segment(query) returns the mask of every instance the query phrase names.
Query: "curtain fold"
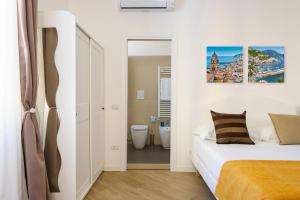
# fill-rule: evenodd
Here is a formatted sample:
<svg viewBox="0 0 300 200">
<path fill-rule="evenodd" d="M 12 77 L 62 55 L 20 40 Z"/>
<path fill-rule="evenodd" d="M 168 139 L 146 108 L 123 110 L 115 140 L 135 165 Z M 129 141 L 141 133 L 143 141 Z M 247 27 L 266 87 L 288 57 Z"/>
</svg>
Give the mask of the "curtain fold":
<svg viewBox="0 0 300 200">
<path fill-rule="evenodd" d="M 21 136 L 20 134 L 21 130 L 22 116 L 21 118 L 22 111 L 20 101 L 21 97 L 20 90 L 20 78 L 18 49 L 17 16 L 17 1 L 4 1 L 0 0 L 0 72 L 0 83 L 1 87 L 0 92 L 0 200 L 26 200 L 27 195 L 24 170 L 23 162 Z"/>
<path fill-rule="evenodd" d="M 18 30 L 20 77 L 21 95 L 21 99 L 24 110 L 23 120 L 21 133 L 22 141 L 27 188 L 29 200 L 47 200 L 47 178 L 44 155 L 43 153 L 38 124 L 35 111 L 38 79 L 37 70 L 36 45 L 37 33 L 37 0 L 17 0 L 18 12 Z"/>
<path fill-rule="evenodd" d="M 60 122 L 56 106 L 56 94 L 59 82 L 59 75 L 55 63 L 55 52 L 57 45 L 58 41 L 58 37 L 56 28 L 43 28 L 43 47 L 44 61 L 45 87 L 46 99 L 49 109 L 47 121 L 46 137 L 45 144 L 45 148 L 44 152 L 48 177 L 50 192 L 60 192 L 58 182 L 58 178 L 61 166 L 61 158 L 60 153 L 58 149 L 57 142 L 57 136 L 59 128 Z"/>
</svg>

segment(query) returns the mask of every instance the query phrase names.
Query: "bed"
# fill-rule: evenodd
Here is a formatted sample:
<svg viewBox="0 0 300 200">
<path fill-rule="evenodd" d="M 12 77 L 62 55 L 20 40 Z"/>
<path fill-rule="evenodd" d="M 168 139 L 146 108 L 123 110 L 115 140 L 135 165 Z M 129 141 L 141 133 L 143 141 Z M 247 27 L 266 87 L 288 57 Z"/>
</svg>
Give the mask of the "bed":
<svg viewBox="0 0 300 200">
<path fill-rule="evenodd" d="M 205 140 L 197 134 L 193 134 L 192 161 L 195 167 L 199 172 L 213 194 L 215 194 L 215 191 L 222 168 L 224 164 L 234 160 L 262 160 L 273 160 L 300 161 L 300 145 L 279 145 L 279 143 L 269 142 L 255 141 L 256 145 L 226 144 L 216 144 L 216 141 L 210 140 Z M 209 110 L 213 110 L 226 113 L 241 113 L 245 110 L 247 110 L 247 125 L 252 131 L 256 128 L 262 127 L 267 124 L 271 124 L 268 114 L 268 112 L 290 114 L 299 114 L 299 108 L 290 104 L 279 102 L 268 98 L 254 97 L 240 98 L 242 97 L 232 97 L 208 104 L 202 112 L 206 113 L 202 123 L 208 123 L 212 119 L 209 115 Z"/>
<path fill-rule="evenodd" d="M 274 143 L 261 142 L 257 142 L 256 145 L 245 145 L 233 144 L 229 145 L 223 144 L 216 144 L 215 141 L 209 140 L 205 140 L 201 139 L 198 135 L 193 135 L 193 154 L 192 160 L 194 165 L 201 175 L 205 181 L 212 192 L 214 193 L 221 170 L 224 163 L 231 160 L 300 160 L 300 145 L 281 145 Z"/>
</svg>

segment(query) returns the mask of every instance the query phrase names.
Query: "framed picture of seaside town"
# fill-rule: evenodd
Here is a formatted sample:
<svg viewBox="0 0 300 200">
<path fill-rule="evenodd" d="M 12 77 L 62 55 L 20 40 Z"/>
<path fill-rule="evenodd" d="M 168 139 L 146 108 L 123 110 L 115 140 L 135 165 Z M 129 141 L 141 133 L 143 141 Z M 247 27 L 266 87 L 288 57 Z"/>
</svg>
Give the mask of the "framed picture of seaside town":
<svg viewBox="0 0 300 200">
<path fill-rule="evenodd" d="M 243 47 L 239 46 L 208 46 L 207 49 L 207 64 L 206 68 L 207 74 L 207 83 L 243 83 Z"/>
<path fill-rule="evenodd" d="M 248 79 L 250 83 L 283 83 L 285 80 L 285 64 L 284 60 L 285 55 L 285 51 L 283 46 L 256 46 L 248 48 Z"/>
</svg>

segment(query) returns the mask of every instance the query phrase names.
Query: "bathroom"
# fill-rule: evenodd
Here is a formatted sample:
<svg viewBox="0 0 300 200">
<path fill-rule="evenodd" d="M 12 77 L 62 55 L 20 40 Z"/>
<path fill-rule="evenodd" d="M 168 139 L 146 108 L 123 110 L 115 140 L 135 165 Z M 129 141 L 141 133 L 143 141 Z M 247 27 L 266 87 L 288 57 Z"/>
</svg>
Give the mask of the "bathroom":
<svg viewBox="0 0 300 200">
<path fill-rule="evenodd" d="M 171 40 L 128 40 L 128 116 L 127 155 L 127 169 L 170 169 L 170 157 L 171 119 Z"/>
</svg>

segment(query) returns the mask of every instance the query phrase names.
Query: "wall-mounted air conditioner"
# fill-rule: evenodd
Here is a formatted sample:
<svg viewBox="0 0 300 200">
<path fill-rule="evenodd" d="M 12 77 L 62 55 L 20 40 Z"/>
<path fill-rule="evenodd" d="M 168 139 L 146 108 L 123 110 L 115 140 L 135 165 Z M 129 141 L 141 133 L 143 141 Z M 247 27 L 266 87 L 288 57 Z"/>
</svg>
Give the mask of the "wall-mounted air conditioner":
<svg viewBox="0 0 300 200">
<path fill-rule="evenodd" d="M 174 9 L 174 0 L 120 0 L 119 3 L 120 12 L 121 11 L 170 11 Z"/>
</svg>

